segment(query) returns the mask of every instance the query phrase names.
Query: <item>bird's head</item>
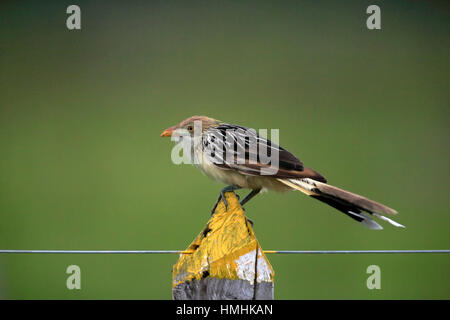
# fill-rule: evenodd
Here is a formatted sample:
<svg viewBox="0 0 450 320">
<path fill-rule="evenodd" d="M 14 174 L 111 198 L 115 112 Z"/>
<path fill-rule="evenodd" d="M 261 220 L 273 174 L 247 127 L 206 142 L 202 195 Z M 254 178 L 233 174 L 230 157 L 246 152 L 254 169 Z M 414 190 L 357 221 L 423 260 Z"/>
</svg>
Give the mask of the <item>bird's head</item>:
<svg viewBox="0 0 450 320">
<path fill-rule="evenodd" d="M 207 130 L 208 128 L 216 126 L 222 123 L 218 120 L 204 116 L 192 116 L 182 121 L 178 124 L 168 128 L 162 132 L 161 137 L 171 137 L 176 130 L 184 131 L 188 133 L 189 135 L 194 136 L 194 133 L 197 127 L 201 130 L 200 134 Z"/>
</svg>

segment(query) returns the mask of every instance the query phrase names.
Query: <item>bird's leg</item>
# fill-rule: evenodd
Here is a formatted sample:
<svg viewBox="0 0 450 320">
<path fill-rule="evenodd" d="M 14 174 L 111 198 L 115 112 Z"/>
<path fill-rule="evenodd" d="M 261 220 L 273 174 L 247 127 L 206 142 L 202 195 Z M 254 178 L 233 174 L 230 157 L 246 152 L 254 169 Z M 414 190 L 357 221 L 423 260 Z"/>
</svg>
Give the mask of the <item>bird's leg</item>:
<svg viewBox="0 0 450 320">
<path fill-rule="evenodd" d="M 240 203 L 241 207 L 255 196 L 262 190 L 260 189 L 253 189 Z"/>
<path fill-rule="evenodd" d="M 226 209 L 228 209 L 228 204 L 225 195 L 226 192 L 229 192 L 240 189 L 242 188 L 236 185 L 231 185 L 222 189 L 216 203 L 213 208 L 211 212 L 211 215 L 213 215 L 216 209 L 218 204 L 219 204 L 220 200 L 223 200 Z"/>
</svg>

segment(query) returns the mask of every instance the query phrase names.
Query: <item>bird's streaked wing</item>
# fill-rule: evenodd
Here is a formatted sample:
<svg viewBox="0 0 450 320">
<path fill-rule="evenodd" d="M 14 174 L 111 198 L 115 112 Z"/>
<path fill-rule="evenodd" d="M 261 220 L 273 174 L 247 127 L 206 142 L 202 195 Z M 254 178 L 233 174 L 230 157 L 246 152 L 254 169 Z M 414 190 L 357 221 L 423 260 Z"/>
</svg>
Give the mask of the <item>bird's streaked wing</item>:
<svg viewBox="0 0 450 320">
<path fill-rule="evenodd" d="M 278 170 L 271 175 L 277 178 L 302 178 L 307 177 L 316 178 L 322 181 L 326 181 L 323 177 L 312 170 L 304 167 L 302 162 L 298 158 L 288 151 L 278 145 L 267 139 L 258 135 L 255 130 L 235 125 L 227 124 L 220 124 L 222 125 L 210 128 L 203 133 L 202 144 L 203 151 L 213 164 L 223 169 L 233 169 L 247 175 L 260 175 L 267 174 L 267 170 L 271 167 L 270 158 L 278 153 Z M 262 154 L 258 151 L 262 149 Z"/>
</svg>

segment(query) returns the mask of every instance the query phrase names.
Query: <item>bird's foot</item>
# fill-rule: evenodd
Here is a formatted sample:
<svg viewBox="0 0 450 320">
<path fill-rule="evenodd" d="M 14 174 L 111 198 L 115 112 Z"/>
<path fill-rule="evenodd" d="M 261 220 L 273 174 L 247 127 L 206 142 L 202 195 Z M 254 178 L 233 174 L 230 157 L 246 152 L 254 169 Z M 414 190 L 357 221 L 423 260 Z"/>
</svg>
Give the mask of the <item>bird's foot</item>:
<svg viewBox="0 0 450 320">
<path fill-rule="evenodd" d="M 249 219 L 251 218 L 245 217 L 246 221 L 248 221 L 251 225 L 253 228 L 254 224 L 253 220 Z"/>
<path fill-rule="evenodd" d="M 225 193 L 228 192 L 234 191 L 240 189 L 241 187 L 234 185 L 230 185 L 232 186 L 228 186 L 222 189 L 218 198 L 211 212 L 211 215 L 213 215 L 216 210 L 217 207 L 221 200 L 223 200 L 225 207 L 226 210 L 228 210 L 228 203 L 226 198 Z"/>
</svg>

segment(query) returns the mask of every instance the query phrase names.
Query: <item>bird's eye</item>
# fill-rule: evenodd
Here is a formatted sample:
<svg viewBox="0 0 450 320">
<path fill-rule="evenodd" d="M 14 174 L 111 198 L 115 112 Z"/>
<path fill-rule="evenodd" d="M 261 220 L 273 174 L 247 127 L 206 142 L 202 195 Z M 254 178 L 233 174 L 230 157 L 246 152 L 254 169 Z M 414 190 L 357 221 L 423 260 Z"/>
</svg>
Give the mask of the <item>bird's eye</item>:
<svg viewBox="0 0 450 320">
<path fill-rule="evenodd" d="M 193 129 L 193 127 L 194 126 L 191 125 L 187 126 L 187 130 L 190 131 L 194 130 Z"/>
</svg>

